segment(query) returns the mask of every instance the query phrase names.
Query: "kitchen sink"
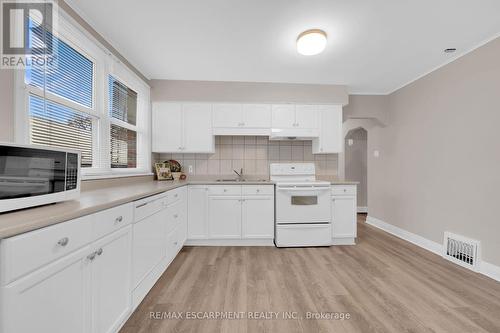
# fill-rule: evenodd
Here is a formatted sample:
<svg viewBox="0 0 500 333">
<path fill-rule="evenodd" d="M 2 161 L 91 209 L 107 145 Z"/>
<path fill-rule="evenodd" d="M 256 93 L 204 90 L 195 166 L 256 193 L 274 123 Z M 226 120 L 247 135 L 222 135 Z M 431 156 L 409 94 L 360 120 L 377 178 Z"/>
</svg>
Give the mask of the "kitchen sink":
<svg viewBox="0 0 500 333">
<path fill-rule="evenodd" d="M 216 182 L 247 182 L 245 181 L 252 182 L 268 182 L 268 180 L 266 179 L 243 179 L 236 178 L 232 179 L 217 179 Z"/>
</svg>

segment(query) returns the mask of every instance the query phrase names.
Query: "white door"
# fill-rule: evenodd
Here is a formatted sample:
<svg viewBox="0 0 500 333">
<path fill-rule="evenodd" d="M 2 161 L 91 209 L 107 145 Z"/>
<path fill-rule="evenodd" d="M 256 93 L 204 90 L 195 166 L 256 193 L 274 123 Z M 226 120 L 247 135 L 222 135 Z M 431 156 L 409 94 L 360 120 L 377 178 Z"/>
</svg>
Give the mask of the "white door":
<svg viewBox="0 0 500 333">
<path fill-rule="evenodd" d="M 272 128 L 294 128 L 296 123 L 295 118 L 295 105 L 284 104 L 280 105 L 272 105 Z"/>
<path fill-rule="evenodd" d="M 210 104 L 194 103 L 183 104 L 183 114 L 184 136 L 183 152 L 194 153 L 209 153 L 214 152 L 214 140 L 212 130 L 212 107 Z"/>
<path fill-rule="evenodd" d="M 90 332 L 90 272 L 89 268 L 90 262 L 87 258 L 91 251 L 87 246 L 50 264 L 11 284 L 4 287 L 0 290 L 4 302 L 0 307 L 0 333 L 25 333 L 40 332 L 63 333 L 85 333 Z"/>
<path fill-rule="evenodd" d="M 314 105 L 296 105 L 296 125 L 295 127 L 303 129 L 316 129 L 319 127 L 318 122 L 318 107 Z"/>
<path fill-rule="evenodd" d="M 132 232 L 131 226 L 127 226 L 95 243 L 93 245 L 96 255 L 91 267 L 92 275 L 92 311 L 93 333 L 103 333 L 116 332 L 119 326 L 127 317 L 131 310 L 131 281 L 130 277 L 131 267 L 131 242 Z"/>
<path fill-rule="evenodd" d="M 270 196 L 256 196 L 254 197 L 246 197 L 243 199 L 242 212 L 242 239 L 263 238 L 274 238 L 274 197 Z"/>
<path fill-rule="evenodd" d="M 150 272 L 154 267 L 164 259 L 166 252 L 166 245 L 165 241 L 167 230 L 166 231 L 168 217 L 166 208 L 163 208 L 162 210 L 134 224 L 133 225 L 132 265 L 132 287 L 135 288 Z"/>
<path fill-rule="evenodd" d="M 213 104 L 213 126 L 221 128 L 235 128 L 243 126 L 242 109 L 242 104 Z"/>
<path fill-rule="evenodd" d="M 249 128 L 271 128 L 272 118 L 272 113 L 270 105 L 262 104 L 244 104 L 243 107 L 243 126 Z"/>
<path fill-rule="evenodd" d="M 310 186 L 305 185 L 301 186 L 277 186 L 276 191 L 276 220 L 278 224 L 285 224 L 322 223 L 326 223 L 331 221 L 331 213 L 330 200 L 331 194 L 330 186 Z"/>
<path fill-rule="evenodd" d="M 317 154 L 328 153 L 338 153 L 343 151 L 342 124 L 342 105 L 331 105 L 329 106 L 319 106 L 320 131 L 320 135 L 318 139 L 313 140 L 312 149 L 313 147 L 313 153 Z"/>
<path fill-rule="evenodd" d="M 208 239 L 208 186 L 198 186 L 194 185 L 188 187 L 188 239 Z"/>
<path fill-rule="evenodd" d="M 208 222 L 209 230 L 209 238 L 216 239 L 241 239 L 241 197 L 223 196 L 209 196 L 208 202 L 209 218 Z"/>
<path fill-rule="evenodd" d="M 152 152 L 177 152 L 182 151 L 183 142 L 182 141 L 183 134 L 182 133 L 182 105 L 178 103 L 154 102 L 152 108 Z"/>
<path fill-rule="evenodd" d="M 337 196 L 332 198 L 332 238 L 353 238 L 357 236 L 356 217 L 356 198 L 347 196 L 345 197 Z"/>
</svg>

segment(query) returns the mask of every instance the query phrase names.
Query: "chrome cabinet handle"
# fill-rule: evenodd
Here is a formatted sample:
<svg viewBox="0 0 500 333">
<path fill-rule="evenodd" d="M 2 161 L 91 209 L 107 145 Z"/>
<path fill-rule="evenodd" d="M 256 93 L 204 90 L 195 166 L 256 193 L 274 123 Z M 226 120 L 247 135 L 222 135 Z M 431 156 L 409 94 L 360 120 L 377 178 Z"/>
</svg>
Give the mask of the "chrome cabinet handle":
<svg viewBox="0 0 500 333">
<path fill-rule="evenodd" d="M 174 197 L 177 198 L 178 196 L 178 194 L 175 194 Z"/>
<path fill-rule="evenodd" d="M 96 252 L 92 252 L 94 253 L 89 254 L 87 257 L 88 260 L 92 261 L 94 260 L 96 256 Z"/>
<path fill-rule="evenodd" d="M 178 218 L 178 214 L 174 214 L 173 216 L 174 218 Z"/>
<path fill-rule="evenodd" d="M 116 218 L 115 221 L 117 223 L 119 223 L 123 221 L 123 216 L 120 216 Z"/>
<path fill-rule="evenodd" d="M 97 255 L 99 256 L 103 254 L 103 249 L 101 248 L 99 248 L 96 252 Z"/>
<path fill-rule="evenodd" d="M 175 243 L 174 241 L 174 245 L 177 245 L 178 244 L 177 240 Z"/>
<path fill-rule="evenodd" d="M 135 207 L 138 208 L 148 205 L 147 204 L 149 203 L 147 202 L 145 203 L 143 203 Z"/>
<path fill-rule="evenodd" d="M 65 247 L 69 242 L 69 238 L 67 237 L 65 237 L 61 239 L 56 243 L 59 245 L 63 247 Z"/>
</svg>

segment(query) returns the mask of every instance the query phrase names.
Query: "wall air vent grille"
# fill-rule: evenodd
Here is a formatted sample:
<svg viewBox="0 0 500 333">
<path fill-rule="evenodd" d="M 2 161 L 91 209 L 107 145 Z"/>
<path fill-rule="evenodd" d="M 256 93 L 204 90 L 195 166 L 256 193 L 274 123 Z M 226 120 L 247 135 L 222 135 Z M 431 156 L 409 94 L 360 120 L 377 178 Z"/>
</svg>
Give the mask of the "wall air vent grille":
<svg viewBox="0 0 500 333">
<path fill-rule="evenodd" d="M 444 258 L 464 267 L 477 271 L 479 267 L 480 242 L 476 240 L 471 239 L 458 235 L 449 232 L 445 232 L 444 236 L 443 249 L 443 256 Z"/>
</svg>

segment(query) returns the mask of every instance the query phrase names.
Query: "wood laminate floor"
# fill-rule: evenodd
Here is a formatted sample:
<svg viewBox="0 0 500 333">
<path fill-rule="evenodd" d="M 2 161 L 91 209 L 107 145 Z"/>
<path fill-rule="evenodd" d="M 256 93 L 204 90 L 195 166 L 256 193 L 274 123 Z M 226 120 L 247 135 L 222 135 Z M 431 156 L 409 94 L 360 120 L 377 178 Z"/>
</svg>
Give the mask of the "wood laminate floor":
<svg viewBox="0 0 500 333">
<path fill-rule="evenodd" d="M 326 248 L 279 249 L 272 247 L 188 247 L 184 248 L 124 326 L 121 333 L 161 332 L 399 332 L 500 332 L 500 283 L 455 265 L 406 241 L 397 238 L 364 223 L 364 215 L 358 217 L 358 244 L 354 246 L 337 246 Z M 319 319 L 307 319 L 308 312 L 330 317 Z M 225 315 L 228 319 L 199 319 L 195 318 Z M 229 319 L 232 314 L 235 318 L 241 311 L 243 319 Z M 335 315 L 350 319 L 334 319 Z M 264 316 L 273 319 L 252 319 Z"/>
</svg>

